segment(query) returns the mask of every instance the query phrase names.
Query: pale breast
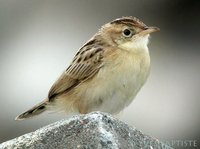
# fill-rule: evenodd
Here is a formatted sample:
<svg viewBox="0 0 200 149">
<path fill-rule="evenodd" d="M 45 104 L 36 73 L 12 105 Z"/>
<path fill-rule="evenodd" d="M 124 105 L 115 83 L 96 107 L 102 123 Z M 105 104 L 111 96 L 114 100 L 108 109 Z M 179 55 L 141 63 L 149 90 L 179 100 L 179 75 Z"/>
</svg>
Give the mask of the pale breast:
<svg viewBox="0 0 200 149">
<path fill-rule="evenodd" d="M 128 53 L 120 54 L 116 62 L 108 63 L 103 67 L 101 69 L 96 76 L 87 83 L 85 82 L 81 88 L 86 90 L 80 90 L 79 95 L 81 92 L 82 102 L 88 106 L 88 112 L 97 110 L 112 113 L 117 113 L 121 111 L 125 107 L 130 104 L 142 86 L 145 82 L 149 74 L 150 60 L 149 56 L 146 52 L 140 55 L 135 55 Z"/>
</svg>

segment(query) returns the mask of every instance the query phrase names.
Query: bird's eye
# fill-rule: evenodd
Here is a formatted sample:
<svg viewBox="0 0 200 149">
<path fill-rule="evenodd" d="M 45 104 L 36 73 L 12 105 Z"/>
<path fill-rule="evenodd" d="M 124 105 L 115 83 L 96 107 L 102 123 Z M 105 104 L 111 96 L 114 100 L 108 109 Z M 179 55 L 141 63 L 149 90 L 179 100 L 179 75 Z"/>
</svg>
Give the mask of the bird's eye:
<svg viewBox="0 0 200 149">
<path fill-rule="evenodd" d="M 122 33 L 124 37 L 131 37 L 132 35 L 132 31 L 129 29 L 124 29 Z"/>
</svg>

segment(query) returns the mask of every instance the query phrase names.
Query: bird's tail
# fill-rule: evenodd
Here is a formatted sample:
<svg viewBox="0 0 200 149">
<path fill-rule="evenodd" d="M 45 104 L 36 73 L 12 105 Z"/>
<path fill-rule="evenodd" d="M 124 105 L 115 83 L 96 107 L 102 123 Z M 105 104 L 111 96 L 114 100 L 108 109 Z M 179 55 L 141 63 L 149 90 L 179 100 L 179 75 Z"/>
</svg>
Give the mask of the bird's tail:
<svg viewBox="0 0 200 149">
<path fill-rule="evenodd" d="M 17 120 L 22 120 L 33 117 L 34 116 L 38 115 L 45 111 L 46 110 L 47 102 L 48 101 L 44 101 L 36 105 L 32 108 L 21 114 L 14 119 Z"/>
</svg>

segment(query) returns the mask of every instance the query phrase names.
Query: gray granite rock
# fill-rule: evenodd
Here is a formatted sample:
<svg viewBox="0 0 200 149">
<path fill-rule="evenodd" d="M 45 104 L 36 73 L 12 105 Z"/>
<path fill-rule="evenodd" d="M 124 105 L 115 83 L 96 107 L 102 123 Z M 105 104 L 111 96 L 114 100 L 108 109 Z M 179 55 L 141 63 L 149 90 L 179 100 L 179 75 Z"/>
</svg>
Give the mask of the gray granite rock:
<svg viewBox="0 0 200 149">
<path fill-rule="evenodd" d="M 9 141 L 0 144 L 0 149 L 60 149 L 120 149 L 172 149 L 168 146 L 156 139 L 151 137 L 144 134 L 140 131 L 133 127 L 131 127 L 107 114 L 99 112 L 95 112 L 85 115 L 78 115 L 66 120 L 62 120 L 49 125 L 30 133 L 24 135 Z"/>
</svg>

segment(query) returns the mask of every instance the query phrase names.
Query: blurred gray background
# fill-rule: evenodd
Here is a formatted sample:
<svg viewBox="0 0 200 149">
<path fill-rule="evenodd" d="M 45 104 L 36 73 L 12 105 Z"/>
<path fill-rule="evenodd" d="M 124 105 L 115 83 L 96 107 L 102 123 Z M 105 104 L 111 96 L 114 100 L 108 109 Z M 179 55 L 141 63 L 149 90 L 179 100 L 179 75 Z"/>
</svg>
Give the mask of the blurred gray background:
<svg viewBox="0 0 200 149">
<path fill-rule="evenodd" d="M 135 16 L 142 20 L 144 24 L 158 26 L 162 31 L 153 34 L 149 45 L 152 64 L 151 74 L 146 84 L 139 93 L 134 102 L 122 113 L 122 120 L 150 135 L 162 140 L 199 140 L 200 132 L 199 126 L 200 126 L 200 56 L 200 5 L 198 1 L 192 0 L 151 0 L 153 1 L 145 0 L 87 0 L 83 1 L 73 0 L 6 0 L 0 0 L 0 142 L 8 140 L 28 132 L 33 131 L 43 126 L 66 117 L 66 115 L 57 113 L 49 114 L 46 113 L 41 116 L 25 121 L 14 121 L 15 117 L 46 97 L 49 89 L 53 83 L 65 69 L 69 64 L 75 53 L 82 44 L 86 41 L 104 24 L 116 18 L 123 16 Z M 198 144 L 200 148 L 200 142 Z"/>
</svg>

